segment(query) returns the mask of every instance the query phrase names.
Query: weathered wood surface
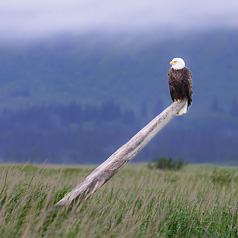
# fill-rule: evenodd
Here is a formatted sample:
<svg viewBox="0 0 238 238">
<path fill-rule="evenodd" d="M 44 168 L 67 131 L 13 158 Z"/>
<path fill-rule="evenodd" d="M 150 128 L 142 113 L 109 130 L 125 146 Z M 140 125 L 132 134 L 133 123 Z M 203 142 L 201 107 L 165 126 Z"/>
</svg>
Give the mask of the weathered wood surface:
<svg viewBox="0 0 238 238">
<path fill-rule="evenodd" d="M 185 100 L 181 102 L 175 102 L 173 103 L 143 128 L 133 137 L 125 144 L 114 153 L 104 162 L 94 170 L 91 174 L 87 176 L 85 180 L 76 187 L 57 203 L 56 202 L 56 206 L 70 206 L 74 204 L 78 204 L 85 201 L 88 197 L 94 193 L 101 187 L 130 161 L 144 146 L 148 144 L 155 135 L 182 109 L 186 102 Z"/>
</svg>

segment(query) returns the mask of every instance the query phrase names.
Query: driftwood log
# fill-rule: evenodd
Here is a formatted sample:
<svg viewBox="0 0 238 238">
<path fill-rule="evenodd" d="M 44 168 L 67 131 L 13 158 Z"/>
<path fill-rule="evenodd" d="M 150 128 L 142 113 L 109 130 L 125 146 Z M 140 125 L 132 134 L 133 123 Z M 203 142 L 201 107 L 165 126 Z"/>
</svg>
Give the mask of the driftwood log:
<svg viewBox="0 0 238 238">
<path fill-rule="evenodd" d="M 157 116 L 125 144 L 114 153 L 104 162 L 94 170 L 91 174 L 87 176 L 85 180 L 76 187 L 70 192 L 62 199 L 56 203 L 56 206 L 71 206 L 74 204 L 78 204 L 83 202 L 99 189 L 101 187 L 130 161 L 144 146 L 148 144 L 155 135 L 182 109 L 186 102 L 185 100 L 181 102 L 174 102 L 161 113 Z"/>
</svg>

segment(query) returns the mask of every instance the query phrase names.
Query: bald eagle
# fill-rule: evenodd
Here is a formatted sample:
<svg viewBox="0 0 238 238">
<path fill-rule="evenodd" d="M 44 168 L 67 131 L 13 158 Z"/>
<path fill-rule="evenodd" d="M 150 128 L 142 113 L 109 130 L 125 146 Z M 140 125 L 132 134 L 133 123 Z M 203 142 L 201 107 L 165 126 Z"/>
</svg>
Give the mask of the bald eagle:
<svg viewBox="0 0 238 238">
<path fill-rule="evenodd" d="M 168 72 L 168 80 L 170 92 L 171 97 L 173 101 L 180 101 L 185 100 L 187 101 L 185 106 L 176 114 L 180 116 L 188 111 L 188 107 L 191 106 L 192 100 L 192 93 L 193 95 L 192 86 L 192 79 L 190 71 L 186 66 L 185 68 L 185 63 L 183 59 L 181 58 L 174 58 L 170 63 L 171 67 Z"/>
</svg>

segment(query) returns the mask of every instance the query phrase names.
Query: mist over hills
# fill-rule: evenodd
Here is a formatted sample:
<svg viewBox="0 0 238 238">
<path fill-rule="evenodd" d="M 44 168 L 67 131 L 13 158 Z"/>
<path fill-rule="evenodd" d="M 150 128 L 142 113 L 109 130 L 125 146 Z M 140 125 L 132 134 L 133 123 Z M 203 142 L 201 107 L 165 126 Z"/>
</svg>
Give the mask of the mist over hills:
<svg viewBox="0 0 238 238">
<path fill-rule="evenodd" d="M 135 39 L 135 45 L 131 41 L 127 44 L 120 44 L 113 38 L 97 38 L 92 35 L 82 38 L 53 39 L 23 48 L 1 48 L 0 60 L 1 66 L 0 70 L 1 82 L 1 98 L 15 98 L 19 92 L 29 91 L 29 101 L 19 96 L 17 101 L 23 107 L 30 103 L 37 104 L 41 103 L 62 102 L 74 100 L 100 102 L 113 98 L 117 101 L 134 105 L 145 101 L 151 105 L 156 102 L 158 96 L 162 98 L 166 104 L 170 102 L 167 81 L 168 62 L 174 57 L 179 56 L 184 58 L 194 77 L 194 90 L 199 92 L 194 95 L 199 102 L 199 109 L 206 108 L 219 93 L 223 92 L 222 108 L 236 96 L 230 90 L 235 89 L 237 85 L 236 70 L 236 59 L 238 32 L 230 31 L 224 31 L 190 35 L 178 38 L 173 37 L 166 40 L 146 44 L 147 38 Z M 11 102 L 7 101 L 7 106 L 11 106 Z M 202 98 L 209 99 L 203 102 Z M 3 99 L 1 105 L 3 109 Z"/>
<path fill-rule="evenodd" d="M 197 33 L 192 32 L 183 36 L 171 36 L 164 40 L 156 33 L 140 34 L 136 37 L 124 38 L 117 35 L 111 36 L 86 35 L 82 37 L 61 37 L 53 38 L 27 46 L 9 47 L 5 46 L 0 48 L 0 85 L 1 135 L 0 142 L 1 150 L 0 154 L 3 161 L 18 159 L 20 148 L 25 148 L 22 159 L 34 161 L 34 156 L 26 153 L 30 148 L 40 152 L 37 161 L 43 161 L 47 158 L 51 161 L 52 156 L 54 162 L 97 162 L 103 160 L 128 139 L 142 126 L 171 103 L 167 82 L 168 62 L 175 57 L 182 57 L 192 72 L 194 93 L 193 104 L 187 115 L 173 120 L 155 140 L 151 142 L 137 158 L 137 160 L 149 160 L 161 155 L 172 155 L 189 161 L 200 162 L 205 161 L 222 162 L 227 161 L 238 162 L 238 105 L 237 94 L 238 82 L 236 57 L 238 50 L 238 31 L 230 30 Z M 11 145 L 13 135 L 17 138 L 29 138 L 30 130 L 37 134 L 31 137 L 32 142 L 40 137 L 44 127 L 32 113 L 33 109 L 45 117 L 44 124 L 50 114 L 53 119 L 45 133 L 50 133 L 50 129 L 54 129 L 49 140 L 48 148 L 45 144 L 43 151 L 39 141 L 33 145 L 16 146 L 17 140 Z M 90 107 L 96 108 L 95 118 L 91 117 L 79 123 L 67 121 L 55 108 L 61 104 L 69 108 L 72 102 L 85 110 Z M 90 131 L 90 141 L 88 151 L 82 154 L 82 147 L 68 143 L 67 148 L 63 146 L 52 145 L 57 133 L 61 132 L 65 133 L 58 145 L 63 145 L 63 137 L 70 141 L 75 137 L 80 138 L 80 144 L 89 135 L 86 131 Z M 105 120 L 100 117 L 103 105 L 108 102 L 112 102 L 112 108 L 118 107 L 120 112 L 114 119 Z M 21 114 L 23 109 L 27 117 L 35 122 L 34 131 L 25 123 L 19 119 Z M 129 122 L 125 115 L 126 111 L 131 113 L 133 120 Z M 3 128 L 7 128 L 14 134 L 3 137 L 7 131 Z M 111 136 L 112 139 L 104 143 L 105 135 Z M 93 138 L 95 132 L 98 136 L 99 144 Z M 97 144 L 97 148 L 94 153 L 89 151 Z M 80 115 L 80 110 L 70 108 Z M 70 161 L 69 150 L 73 159 Z M 118 137 L 119 130 L 123 132 Z M 112 109 L 112 114 L 117 112 Z M 58 119 L 59 125 L 55 126 Z M 19 127 L 14 126 L 17 122 Z"/>
</svg>

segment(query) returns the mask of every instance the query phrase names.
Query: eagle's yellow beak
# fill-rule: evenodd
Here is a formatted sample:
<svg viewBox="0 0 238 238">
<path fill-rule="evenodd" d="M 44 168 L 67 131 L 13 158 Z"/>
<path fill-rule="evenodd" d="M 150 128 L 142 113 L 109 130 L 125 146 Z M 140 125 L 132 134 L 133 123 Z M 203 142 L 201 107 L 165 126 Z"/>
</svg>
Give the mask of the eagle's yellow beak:
<svg viewBox="0 0 238 238">
<path fill-rule="evenodd" d="M 172 61 L 168 64 L 173 65 L 177 62 L 173 61 Z"/>
</svg>

